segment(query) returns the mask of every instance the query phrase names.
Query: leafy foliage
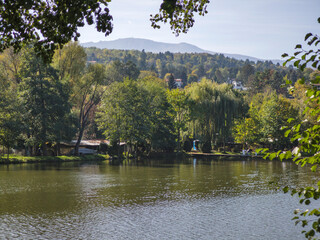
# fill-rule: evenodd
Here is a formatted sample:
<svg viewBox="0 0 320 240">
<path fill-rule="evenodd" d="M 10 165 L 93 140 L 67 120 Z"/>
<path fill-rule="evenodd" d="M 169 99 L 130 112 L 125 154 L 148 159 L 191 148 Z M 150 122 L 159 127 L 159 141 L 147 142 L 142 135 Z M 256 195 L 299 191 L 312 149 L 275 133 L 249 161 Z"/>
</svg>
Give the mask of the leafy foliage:
<svg viewBox="0 0 320 240">
<path fill-rule="evenodd" d="M 150 78 L 137 81 L 127 79 L 123 82 L 115 82 L 108 86 L 104 95 L 99 109 L 97 121 L 99 127 L 103 132 L 105 136 L 113 142 L 118 142 L 123 141 L 127 142 L 130 147 L 130 153 L 134 153 L 137 155 L 142 148 L 148 153 L 153 148 L 159 150 L 163 150 L 172 149 L 173 143 L 173 123 L 170 114 L 169 105 L 166 98 L 165 88 L 158 80 Z"/>
<path fill-rule="evenodd" d="M 172 30 L 177 36 L 181 33 L 186 33 L 189 28 L 193 27 L 194 23 L 194 12 L 198 13 L 200 16 L 204 16 L 207 12 L 207 4 L 211 1 L 207 0 L 186 0 L 182 1 L 178 0 L 164 0 L 160 7 L 159 13 L 153 16 L 151 15 L 152 28 L 160 28 L 157 22 L 162 22 L 166 23 L 169 22 Z"/>
<path fill-rule="evenodd" d="M 1 37 L 0 42 L 0 52 L 12 46 L 18 52 L 24 45 L 33 43 L 37 54 L 40 55 L 45 62 L 51 62 L 55 50 L 62 47 L 72 40 L 77 41 L 80 35 L 78 28 L 84 26 L 85 22 L 90 25 L 95 24 L 97 31 L 102 32 L 107 36 L 113 31 L 112 17 L 108 5 L 112 0 L 93 0 L 79 1 L 57 0 L 0 0 L 0 33 Z M 158 14 L 151 16 L 151 23 L 153 28 L 160 28 L 157 22 L 165 22 L 169 21 L 172 30 L 177 34 L 181 32 L 185 33 L 194 25 L 194 13 L 196 12 L 203 16 L 207 13 L 206 7 L 210 0 L 190 0 L 186 1 L 174 0 L 163 0 Z"/>
<path fill-rule="evenodd" d="M 320 77 L 315 75 L 315 79 L 311 79 L 311 86 L 307 89 L 306 94 L 307 99 L 305 103 L 310 105 L 304 109 L 304 114 L 308 114 L 317 120 L 315 123 L 309 123 L 308 118 L 291 127 L 282 127 L 286 129 L 285 136 L 287 137 L 292 133 L 291 142 L 295 144 L 295 148 L 291 151 L 280 151 L 273 153 L 267 153 L 265 157 L 269 157 L 271 160 L 277 156 L 280 160 L 293 158 L 293 161 L 302 167 L 306 165 L 310 166 L 312 171 L 316 171 L 320 163 L 320 98 L 320 90 L 315 87 L 320 84 Z M 313 239 L 316 235 L 320 233 L 320 229 L 319 225 L 320 221 L 320 209 L 317 208 L 310 211 L 308 210 L 303 211 L 297 210 L 294 212 L 297 216 L 293 218 L 296 224 L 300 224 L 304 227 L 311 226 L 311 229 L 302 231 L 307 239 Z M 302 45 L 299 44 L 295 47 L 300 50 L 291 57 L 285 62 L 294 61 L 294 65 L 302 71 L 306 68 L 307 64 L 311 64 L 312 67 L 320 69 L 319 63 L 320 57 L 320 49 L 306 51 L 302 49 Z M 320 182 L 318 182 L 318 188 L 310 187 L 301 188 L 299 189 L 291 188 L 291 195 L 299 194 L 301 204 L 309 205 L 312 199 L 317 201 L 320 197 Z M 305 40 L 309 46 L 317 47 L 320 41 L 318 36 L 310 33 L 305 36 Z M 285 187 L 283 190 L 285 193 L 289 191 L 290 187 Z M 294 121 L 294 118 L 289 118 L 288 123 Z M 303 78 L 299 83 L 301 84 L 305 84 Z M 288 57 L 288 55 L 284 53 L 283 57 Z M 309 218 L 315 215 L 315 219 Z M 318 21 L 320 24 L 320 17 Z"/>
<path fill-rule="evenodd" d="M 64 0 L 52 0 L 48 1 L 40 0 L 26 0 L 22 1 L 10 0 L 2 0 L 0 3 L 0 17 L 1 21 L 0 30 L 1 37 L 0 46 L 0 52 L 7 48 L 12 47 L 17 51 L 21 49 L 23 45 L 30 43 L 34 43 L 35 51 L 42 56 L 44 60 L 51 61 L 55 49 L 62 46 L 72 40 L 77 40 L 79 36 L 78 28 L 84 26 L 85 21 L 91 26 L 94 22 L 98 31 L 103 32 L 108 36 L 112 31 L 112 18 L 107 7 L 109 0 L 68 1 Z"/>
<path fill-rule="evenodd" d="M 190 116 L 189 127 L 190 135 L 197 139 L 201 140 L 204 144 L 206 142 L 220 144 L 225 144 L 230 136 L 234 119 L 239 115 L 241 107 L 240 98 L 233 90 L 230 85 L 224 84 L 219 85 L 203 78 L 202 81 L 198 83 L 193 83 L 185 89 L 190 100 L 190 105 L 191 111 Z"/>
<path fill-rule="evenodd" d="M 285 64 L 291 61 L 295 62 L 294 63 L 294 66 L 298 68 L 302 71 L 306 68 L 309 63 L 312 67 L 317 69 L 320 70 L 320 49 L 313 49 L 307 50 L 303 48 L 301 44 L 297 44 L 295 48 L 297 50 L 294 54 L 294 56 L 288 57 L 290 56 L 286 53 L 283 54 L 282 57 L 287 58 Z M 320 37 L 316 34 L 310 33 L 306 34 L 304 41 L 305 40 L 307 43 L 307 45 L 317 47 L 320 42 Z M 318 18 L 318 22 L 320 23 L 320 18 Z"/>
</svg>

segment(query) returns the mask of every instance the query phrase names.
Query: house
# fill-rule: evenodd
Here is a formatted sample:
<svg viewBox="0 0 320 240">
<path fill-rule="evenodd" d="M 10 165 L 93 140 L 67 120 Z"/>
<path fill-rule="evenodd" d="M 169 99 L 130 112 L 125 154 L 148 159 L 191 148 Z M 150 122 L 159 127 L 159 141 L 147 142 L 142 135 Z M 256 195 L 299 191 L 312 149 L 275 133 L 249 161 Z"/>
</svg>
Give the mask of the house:
<svg viewBox="0 0 320 240">
<path fill-rule="evenodd" d="M 242 90 L 247 90 L 247 88 L 243 86 L 241 82 L 236 80 L 234 80 L 232 81 L 233 89 Z"/>
<path fill-rule="evenodd" d="M 177 88 L 182 88 L 183 84 L 183 80 L 181 79 L 174 79 L 175 83 Z M 165 79 L 165 81 L 168 85 L 168 79 Z"/>
<path fill-rule="evenodd" d="M 110 141 L 106 140 L 81 140 L 79 148 L 79 152 L 91 153 L 98 152 L 101 144 L 105 144 L 110 145 Z M 61 142 L 60 145 L 60 151 L 62 155 L 70 154 L 75 147 L 77 142 L 77 140 L 73 140 L 70 142 Z M 125 147 L 126 143 L 124 142 L 120 142 L 120 146 Z"/>
<path fill-rule="evenodd" d="M 320 90 L 320 84 L 311 84 L 315 89 L 316 87 L 316 90 Z"/>
<path fill-rule="evenodd" d="M 177 88 L 182 88 L 183 83 L 182 79 L 175 79 L 175 81 Z"/>
</svg>

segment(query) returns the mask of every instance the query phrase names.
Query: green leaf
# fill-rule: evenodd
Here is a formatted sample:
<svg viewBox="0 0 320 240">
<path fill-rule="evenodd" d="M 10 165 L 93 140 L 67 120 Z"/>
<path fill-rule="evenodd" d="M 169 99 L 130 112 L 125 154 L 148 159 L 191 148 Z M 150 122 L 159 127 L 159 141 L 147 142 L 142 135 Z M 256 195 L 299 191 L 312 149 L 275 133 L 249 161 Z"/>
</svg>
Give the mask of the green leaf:
<svg viewBox="0 0 320 240">
<path fill-rule="evenodd" d="M 293 84 L 292 83 L 292 81 L 285 78 L 285 81 L 287 85 Z"/>
<path fill-rule="evenodd" d="M 291 151 L 287 151 L 285 154 L 285 158 L 288 159 L 292 157 L 292 155 Z"/>
<path fill-rule="evenodd" d="M 284 58 L 290 56 L 286 53 L 285 53 L 281 55 L 283 59 Z"/>
<path fill-rule="evenodd" d="M 311 230 L 305 234 L 307 238 L 308 237 L 310 237 L 308 236 L 313 237 L 315 235 L 315 231 L 313 230 Z M 307 225 L 307 224 L 306 223 L 306 225 Z"/>
<path fill-rule="evenodd" d="M 283 188 L 283 192 L 286 193 L 289 191 L 289 187 L 287 186 Z"/>
<path fill-rule="evenodd" d="M 277 154 L 275 153 L 271 153 L 269 157 L 270 160 L 273 160 L 276 156 L 277 158 Z"/>
<path fill-rule="evenodd" d="M 317 68 L 317 66 L 319 62 L 320 61 L 316 61 L 312 63 L 312 67 Z"/>
<path fill-rule="evenodd" d="M 312 37 L 312 33 L 309 33 L 305 35 L 305 42 L 311 35 Z"/>
<path fill-rule="evenodd" d="M 281 153 L 279 156 L 280 161 L 282 161 L 285 156 L 285 153 Z"/>
<path fill-rule="evenodd" d="M 313 222 L 312 227 L 313 229 L 317 229 L 318 225 L 319 226 L 318 222 Z"/>
<path fill-rule="evenodd" d="M 308 45 L 312 45 L 314 41 L 316 41 L 318 39 L 315 35 L 308 43 Z"/>
<path fill-rule="evenodd" d="M 305 82 L 305 80 L 306 79 L 302 78 L 298 80 L 299 85 L 300 84 L 304 84 Z"/>
<path fill-rule="evenodd" d="M 298 60 L 294 62 L 294 66 L 298 68 L 299 64 L 301 60 Z"/>
<path fill-rule="evenodd" d="M 300 70 L 303 71 L 304 71 L 305 67 L 306 69 L 307 63 L 303 63 L 300 67 Z"/>
<path fill-rule="evenodd" d="M 301 44 L 297 44 L 295 48 L 295 49 L 300 48 L 302 48 L 302 45 Z"/>
<path fill-rule="evenodd" d="M 290 118 L 286 121 L 289 123 L 290 123 L 294 120 L 296 120 L 294 118 Z"/>
<path fill-rule="evenodd" d="M 291 129 L 290 129 L 286 131 L 285 130 L 284 136 L 287 137 L 288 137 L 289 133 L 290 135 Z"/>
</svg>

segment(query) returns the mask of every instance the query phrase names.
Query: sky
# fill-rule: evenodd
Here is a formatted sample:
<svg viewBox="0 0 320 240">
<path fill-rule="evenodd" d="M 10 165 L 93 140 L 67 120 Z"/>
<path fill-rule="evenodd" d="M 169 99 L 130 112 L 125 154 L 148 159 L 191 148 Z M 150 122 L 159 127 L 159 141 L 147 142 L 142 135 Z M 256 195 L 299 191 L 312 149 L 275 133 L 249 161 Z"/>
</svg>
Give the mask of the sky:
<svg viewBox="0 0 320 240">
<path fill-rule="evenodd" d="M 225 53 L 240 54 L 255 57 L 262 59 L 280 59 L 283 53 L 293 53 L 296 44 L 303 44 L 304 36 L 309 32 L 320 34 L 320 24 L 316 21 L 320 15 L 320 0 L 211 0 L 207 10 L 209 13 L 203 17 L 198 15 L 195 19 L 197 21 L 187 34 L 181 34 L 177 37 L 171 32 L 169 24 L 161 24 L 161 29 L 152 29 L 150 21 L 150 14 L 156 14 L 162 1 L 160 0 L 113 0 L 109 5 L 110 12 L 113 17 L 113 21 L 114 29 L 110 36 L 105 37 L 103 33 L 98 33 L 93 26 L 86 26 L 79 30 L 81 35 L 80 40 L 81 43 L 114 40 L 121 38 L 143 38 L 156 41 L 170 43 L 178 43 L 183 42 L 195 45 L 203 49 L 215 52 Z"/>
</svg>

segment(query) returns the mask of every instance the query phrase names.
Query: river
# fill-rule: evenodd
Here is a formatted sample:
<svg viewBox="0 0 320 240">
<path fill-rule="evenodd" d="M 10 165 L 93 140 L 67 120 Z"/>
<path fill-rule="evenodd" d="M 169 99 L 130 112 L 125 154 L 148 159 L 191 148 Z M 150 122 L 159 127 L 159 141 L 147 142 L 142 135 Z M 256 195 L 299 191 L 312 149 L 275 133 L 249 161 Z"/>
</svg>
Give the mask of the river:
<svg viewBox="0 0 320 240">
<path fill-rule="evenodd" d="M 33 164 L 0 165 L 0 239 L 146 239 L 291 239 L 303 239 L 300 226 L 295 226 L 292 220 L 294 209 L 304 207 L 298 203 L 298 198 L 276 190 L 276 185 L 304 186 L 313 184 L 319 179 L 319 175 L 312 173 L 306 168 L 298 167 L 291 162 L 285 162 L 261 160 L 234 161 L 189 159 L 191 160 L 151 160 L 140 163 L 129 161 L 122 164 L 111 164 L 107 162 L 93 163 Z"/>
</svg>

